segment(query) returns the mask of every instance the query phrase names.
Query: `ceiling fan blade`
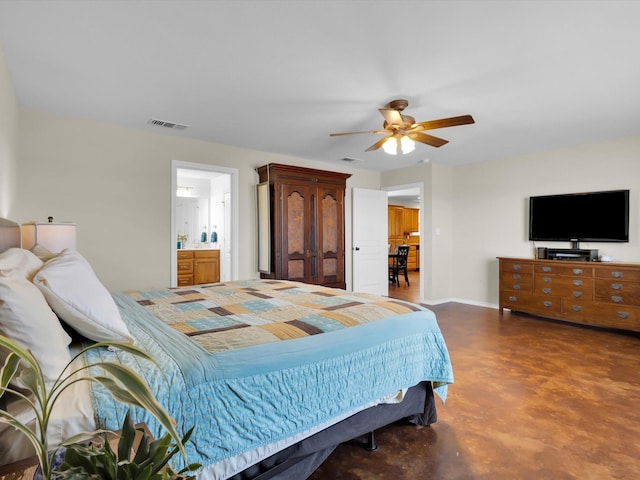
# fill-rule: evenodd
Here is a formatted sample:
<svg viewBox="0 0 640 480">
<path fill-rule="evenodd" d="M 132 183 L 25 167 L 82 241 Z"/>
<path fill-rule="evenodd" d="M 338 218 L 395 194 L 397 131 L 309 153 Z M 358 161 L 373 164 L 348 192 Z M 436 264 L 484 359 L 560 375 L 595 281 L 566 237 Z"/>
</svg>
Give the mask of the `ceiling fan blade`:
<svg viewBox="0 0 640 480">
<path fill-rule="evenodd" d="M 365 150 L 366 152 L 376 150 L 380 148 L 385 142 L 386 140 L 392 136 L 392 134 L 381 139 L 371 146 Z"/>
<path fill-rule="evenodd" d="M 385 130 L 370 130 L 368 131 L 359 131 L 351 132 L 331 133 L 328 135 L 332 136 L 340 136 L 356 134 L 388 134 L 389 132 Z"/>
<path fill-rule="evenodd" d="M 442 128 L 476 123 L 471 115 L 461 115 L 463 116 L 451 117 L 442 119 L 434 120 L 423 122 L 418 123 L 417 125 L 421 126 L 423 130 L 437 129 Z"/>
<path fill-rule="evenodd" d="M 379 111 L 383 116 L 388 125 L 395 125 L 399 126 L 404 124 L 401 113 L 397 110 L 390 108 L 380 108 Z"/>
<path fill-rule="evenodd" d="M 447 140 L 427 134 L 420 132 L 414 132 L 409 135 L 410 138 L 414 140 L 437 148 L 449 142 Z"/>
</svg>

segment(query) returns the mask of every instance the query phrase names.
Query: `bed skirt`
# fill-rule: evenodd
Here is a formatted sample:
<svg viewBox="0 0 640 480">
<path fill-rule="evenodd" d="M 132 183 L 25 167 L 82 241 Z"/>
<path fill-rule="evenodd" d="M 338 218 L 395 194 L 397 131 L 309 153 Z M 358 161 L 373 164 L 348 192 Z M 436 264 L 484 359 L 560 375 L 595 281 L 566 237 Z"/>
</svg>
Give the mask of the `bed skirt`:
<svg viewBox="0 0 640 480">
<path fill-rule="evenodd" d="M 302 480 L 308 478 L 334 450 L 340 444 L 364 435 L 374 430 L 403 419 L 418 425 L 429 425 L 436 422 L 437 415 L 431 382 L 422 382 L 408 390 L 402 402 L 394 404 L 380 404 L 362 411 L 283 450 L 248 468 L 242 472 L 229 478 L 233 480 Z"/>
</svg>

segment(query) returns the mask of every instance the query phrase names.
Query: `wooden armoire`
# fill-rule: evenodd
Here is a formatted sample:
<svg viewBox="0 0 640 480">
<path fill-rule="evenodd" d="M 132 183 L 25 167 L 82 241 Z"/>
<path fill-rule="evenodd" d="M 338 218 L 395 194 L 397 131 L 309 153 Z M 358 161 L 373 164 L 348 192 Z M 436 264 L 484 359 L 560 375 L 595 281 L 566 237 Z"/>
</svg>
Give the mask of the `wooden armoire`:
<svg viewBox="0 0 640 480">
<path fill-rule="evenodd" d="M 270 198 L 270 273 L 261 272 L 261 278 L 284 279 L 345 289 L 344 199 L 347 179 L 352 175 L 348 174 L 272 163 L 257 169 L 260 183 L 268 183 Z"/>
</svg>

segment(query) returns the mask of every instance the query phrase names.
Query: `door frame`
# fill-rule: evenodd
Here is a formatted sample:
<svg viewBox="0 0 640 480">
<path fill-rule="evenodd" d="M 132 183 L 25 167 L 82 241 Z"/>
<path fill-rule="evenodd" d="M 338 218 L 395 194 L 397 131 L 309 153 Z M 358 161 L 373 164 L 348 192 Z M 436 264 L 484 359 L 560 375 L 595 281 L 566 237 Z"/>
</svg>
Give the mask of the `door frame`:
<svg viewBox="0 0 640 480">
<path fill-rule="evenodd" d="M 231 227 L 229 234 L 230 249 L 231 251 L 230 280 L 238 280 L 239 262 L 238 242 L 239 234 L 239 206 L 238 199 L 239 169 L 220 166 L 172 160 L 171 163 L 171 199 L 170 252 L 170 284 L 171 288 L 177 287 L 177 255 L 176 240 L 177 232 L 175 222 L 176 213 L 177 181 L 177 173 L 178 169 L 186 169 L 211 173 L 211 172 L 230 175 L 230 191 L 231 203 L 230 207 L 231 217 L 230 221 Z"/>
<path fill-rule="evenodd" d="M 402 184 L 382 187 L 380 189 L 388 192 L 402 190 L 417 188 L 419 189 L 420 229 L 420 243 L 419 270 L 420 292 L 420 302 L 424 304 L 425 298 L 425 278 L 424 257 L 426 253 L 425 240 L 425 208 L 424 200 L 425 196 L 424 189 L 424 182 L 414 182 L 416 183 Z"/>
</svg>

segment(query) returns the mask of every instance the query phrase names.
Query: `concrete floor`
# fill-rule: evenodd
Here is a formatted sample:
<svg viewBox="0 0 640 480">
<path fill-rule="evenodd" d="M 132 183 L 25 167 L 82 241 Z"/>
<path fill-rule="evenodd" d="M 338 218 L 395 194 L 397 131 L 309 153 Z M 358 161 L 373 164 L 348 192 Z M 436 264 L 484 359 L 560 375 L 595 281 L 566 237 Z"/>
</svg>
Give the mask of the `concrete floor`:
<svg viewBox="0 0 640 480">
<path fill-rule="evenodd" d="M 433 307 L 449 349 L 454 369 L 455 384 L 451 386 L 446 404 L 437 399 L 439 418 L 437 424 L 424 428 L 398 423 L 375 432 L 379 449 L 371 453 L 361 448 L 358 440 L 341 445 L 310 478 L 314 480 L 403 479 L 517 479 L 521 480 L 562 479 L 640 479 L 640 336 L 551 321 L 507 312 L 503 316 L 493 309 L 451 303 Z"/>
</svg>

